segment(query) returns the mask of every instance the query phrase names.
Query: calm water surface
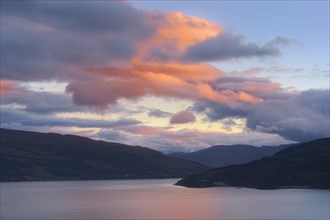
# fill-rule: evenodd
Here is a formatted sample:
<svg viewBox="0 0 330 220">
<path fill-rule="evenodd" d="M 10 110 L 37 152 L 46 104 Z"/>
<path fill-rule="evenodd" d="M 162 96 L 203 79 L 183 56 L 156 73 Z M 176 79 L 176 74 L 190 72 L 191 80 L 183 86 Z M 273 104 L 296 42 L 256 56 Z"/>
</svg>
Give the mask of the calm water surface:
<svg viewBox="0 0 330 220">
<path fill-rule="evenodd" d="M 44 219 L 163 219 L 291 219 L 329 219 L 329 206 L 330 190 L 293 189 L 275 190 L 260 190 L 241 188 L 222 188 L 190 189 L 172 185 L 178 180 L 172 179 L 165 180 L 121 180 L 99 181 L 74 181 L 52 182 L 6 183 L 1 183 L 1 192 L 0 215 L 1 219 L 29 219 L 33 220 Z"/>
</svg>

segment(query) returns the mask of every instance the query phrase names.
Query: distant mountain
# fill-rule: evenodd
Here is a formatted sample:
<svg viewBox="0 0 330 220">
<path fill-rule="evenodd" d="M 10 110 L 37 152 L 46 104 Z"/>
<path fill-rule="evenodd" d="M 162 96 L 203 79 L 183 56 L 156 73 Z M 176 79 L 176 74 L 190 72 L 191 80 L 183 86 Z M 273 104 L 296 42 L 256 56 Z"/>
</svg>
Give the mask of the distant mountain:
<svg viewBox="0 0 330 220">
<path fill-rule="evenodd" d="M 144 178 L 160 178 L 183 177 L 195 173 L 207 170 L 209 167 L 193 162 L 168 156 L 154 150 L 137 146 L 130 146 L 121 144 L 98 141 L 83 137 L 71 135 L 63 135 L 51 133 L 42 133 L 4 129 L 0 129 L 0 181 L 7 181 L 53 180 L 71 180 L 94 179 L 121 179 Z"/>
<path fill-rule="evenodd" d="M 272 156 L 263 158 L 243 165 L 233 165 L 221 168 L 213 169 L 199 174 L 195 174 L 188 177 L 177 182 L 177 185 L 192 187 L 204 187 L 227 186 L 259 188 L 290 188 L 294 187 L 303 188 L 330 188 L 330 138 L 324 138 L 313 141 L 307 143 L 299 144 L 289 147 L 279 152 Z"/>
<path fill-rule="evenodd" d="M 169 155 L 200 163 L 210 167 L 216 168 L 230 165 L 239 164 L 243 164 L 249 162 L 268 156 L 272 155 L 285 148 L 291 145 L 272 146 L 256 147 L 248 145 L 217 145 L 208 148 L 190 153 L 172 153 Z"/>
</svg>

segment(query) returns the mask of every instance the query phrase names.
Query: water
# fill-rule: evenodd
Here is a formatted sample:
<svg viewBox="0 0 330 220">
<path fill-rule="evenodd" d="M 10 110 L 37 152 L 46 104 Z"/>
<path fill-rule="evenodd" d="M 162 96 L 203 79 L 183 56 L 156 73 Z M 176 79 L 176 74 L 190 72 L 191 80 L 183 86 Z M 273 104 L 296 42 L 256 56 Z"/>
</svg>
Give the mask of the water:
<svg viewBox="0 0 330 220">
<path fill-rule="evenodd" d="M 274 190 L 259 190 L 243 188 L 218 188 L 196 189 L 185 188 L 172 185 L 178 180 L 170 179 L 164 180 L 122 180 L 100 181 L 79 181 L 45 182 L 1 183 L 1 192 L 0 215 L 1 219 L 29 219 L 33 220 L 46 219 L 143 219 L 286 219 L 329 219 L 329 190 L 292 189 Z"/>
</svg>

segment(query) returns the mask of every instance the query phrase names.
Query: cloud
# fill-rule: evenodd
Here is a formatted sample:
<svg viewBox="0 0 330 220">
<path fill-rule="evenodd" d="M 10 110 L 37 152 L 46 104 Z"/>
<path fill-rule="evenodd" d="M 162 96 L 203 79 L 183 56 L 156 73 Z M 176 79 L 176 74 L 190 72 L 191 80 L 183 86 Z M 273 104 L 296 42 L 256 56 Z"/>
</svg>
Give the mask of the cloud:
<svg viewBox="0 0 330 220">
<path fill-rule="evenodd" d="M 185 99 L 194 99 L 198 98 L 202 95 L 198 87 L 198 81 L 211 79 L 222 74 L 222 72 L 209 65 L 193 65 L 173 64 L 145 63 L 143 64 L 138 62 L 133 64 L 130 68 L 115 68 L 95 69 L 91 70 L 96 76 L 103 77 L 103 80 L 75 81 L 69 83 L 66 89 L 68 93 L 72 94 L 73 100 L 77 105 L 98 106 L 106 108 L 108 104 L 116 104 L 119 98 L 131 99 L 135 100 L 146 95 L 182 98 Z M 201 75 L 200 72 L 206 73 Z"/>
<path fill-rule="evenodd" d="M 69 80 L 73 78 L 83 79 L 87 68 L 94 66 L 104 66 L 115 61 L 130 59 L 136 52 L 136 44 L 149 38 L 154 34 L 156 27 L 147 21 L 151 15 L 119 1 L 99 2 L 92 1 L 80 3 L 69 1 L 64 2 L 28 1 L 22 2 L 8 1 L 1 4 L 1 31 L 2 35 L 1 40 L 2 51 L 1 55 L 2 77 L 6 79 L 32 81 L 52 79 L 61 80 Z"/>
<path fill-rule="evenodd" d="M 247 127 L 256 130 L 269 133 L 274 133 L 292 141 L 302 142 L 324 137 L 330 136 L 329 117 L 330 108 L 329 105 L 329 98 L 330 90 L 311 90 L 305 91 L 297 95 L 285 100 L 272 100 L 257 104 L 247 116 Z"/>
<path fill-rule="evenodd" d="M 155 117 L 162 118 L 169 117 L 171 114 L 167 112 L 162 111 L 158 109 L 151 109 L 148 114 L 150 117 Z"/>
<path fill-rule="evenodd" d="M 255 75 L 263 71 L 265 69 L 258 67 L 254 67 L 252 68 L 251 68 L 247 70 L 240 72 L 240 75 Z"/>
<path fill-rule="evenodd" d="M 10 95 L 14 92 L 15 92 L 17 86 L 15 82 L 6 80 L 0 80 L 0 97 L 4 97 Z"/>
<path fill-rule="evenodd" d="M 122 143 L 126 141 L 128 141 L 128 139 L 127 135 L 121 134 L 123 133 L 115 130 L 103 129 L 101 131 L 97 133 L 97 135 L 98 137 L 108 141 L 116 142 L 120 142 Z"/>
<path fill-rule="evenodd" d="M 210 121 L 216 121 L 227 118 L 232 117 L 237 117 L 244 118 L 249 112 L 253 106 L 249 104 L 239 104 L 237 103 L 234 105 L 221 104 L 207 101 L 203 101 L 201 102 L 197 102 L 193 104 L 192 110 L 205 114 Z"/>
<path fill-rule="evenodd" d="M 247 122 L 247 131 L 251 130 L 260 144 L 262 137 L 283 141 L 282 137 L 294 142 L 329 135 L 329 97 L 327 91 L 308 91 L 300 93 L 291 93 L 284 90 L 280 84 L 255 76 L 260 73 L 301 72 L 300 68 L 270 67 L 255 67 L 239 72 L 226 73 L 205 62 L 258 57 L 278 56 L 281 48 L 295 42 L 283 37 L 276 37 L 271 41 L 261 44 L 247 41 L 245 37 L 225 30 L 222 26 L 206 20 L 176 12 L 145 11 L 133 7 L 128 2 L 116 1 L 84 1 L 79 3 L 72 1 L 6 1 L 1 4 L 1 126 L 20 128 L 71 129 L 80 127 L 83 131 L 94 128 L 102 129 L 98 137 L 137 143 L 154 146 L 163 149 L 178 149 L 182 146 L 194 145 L 198 147 L 207 147 L 228 134 L 207 133 L 200 131 L 186 131 L 175 132 L 167 128 L 147 126 L 137 119 L 121 118 L 115 121 L 58 117 L 60 112 L 86 112 L 91 111 L 114 112 L 123 99 L 136 102 L 143 97 L 171 97 L 177 100 L 190 100 L 192 107 L 171 116 L 171 123 L 188 123 L 196 120 L 194 114 L 208 117 L 208 121 L 218 121 L 228 126 L 233 125 L 230 118 L 240 118 Z M 30 91 L 21 87 L 19 82 L 46 82 L 50 80 L 67 83 L 66 94 Z M 170 113 L 154 109 L 146 108 L 149 117 L 170 117 Z M 248 137 L 249 133 L 229 137 L 237 138 Z"/>
<path fill-rule="evenodd" d="M 118 128 L 124 126 L 140 124 L 141 122 L 135 119 L 120 119 L 111 121 L 107 120 L 86 119 L 72 118 L 65 118 L 57 117 L 54 115 L 43 115 L 26 112 L 22 110 L 16 110 L 4 108 L 1 108 L 1 127 L 5 127 L 9 128 L 13 126 L 17 127 L 18 126 L 24 127 L 28 126 L 39 127 L 69 127 L 92 128 Z"/>
<path fill-rule="evenodd" d="M 256 57 L 275 56 L 280 54 L 280 50 L 278 48 L 279 45 L 285 45 L 289 44 L 293 41 L 282 37 L 278 37 L 268 42 L 261 46 L 254 43 L 246 42 L 244 36 L 235 34 L 227 31 L 221 33 L 216 37 L 208 39 L 204 41 L 191 46 L 186 51 L 183 55 L 181 59 L 191 62 L 215 61 L 231 59 Z"/>
<path fill-rule="evenodd" d="M 180 63 L 178 59 L 186 50 L 209 40 L 217 36 L 228 36 L 221 26 L 201 18 L 185 15 L 178 12 L 172 13 L 143 11 L 135 8 L 126 3 L 116 1 L 106 2 L 86 2 L 79 4 L 72 2 L 48 2 L 31 1 L 20 4 L 13 2 L 5 2 L 2 10 L 3 21 L 1 27 L 3 35 L 1 42 L 3 46 L 1 56 L 2 78 L 7 79 L 25 81 L 56 80 L 69 82 L 66 90 L 72 97 L 74 104 L 81 106 L 90 106 L 105 109 L 111 104 L 116 104 L 120 98 L 135 100 L 147 95 L 171 97 L 196 101 L 202 99 L 219 103 L 235 102 L 252 103 L 261 102 L 260 98 L 242 90 L 236 90 L 213 87 L 210 83 L 223 75 L 223 72 L 207 64 L 194 64 Z M 286 40 L 279 38 L 269 43 L 267 47 L 281 43 Z"/>
<path fill-rule="evenodd" d="M 11 1 L 7 2 L 3 2 L 1 9 L 1 14 L 7 16 L 18 16 L 27 20 L 51 26 L 57 29 L 62 29 L 74 32 L 100 33 L 104 34 L 109 32 L 111 33 L 116 32 L 121 33 L 129 30 L 132 34 L 136 32 L 137 36 L 142 35 L 143 33 L 148 31 L 144 21 L 145 17 L 145 14 L 130 5 L 118 1 L 100 2 L 90 1 L 77 4 L 73 1 L 57 2 L 34 1 L 14 2 Z"/>
<path fill-rule="evenodd" d="M 133 134 L 142 135 L 150 135 L 157 134 L 163 131 L 161 128 L 154 127 L 150 126 L 139 125 L 135 125 L 133 126 L 125 126 L 120 128 L 120 130 Z"/>
<path fill-rule="evenodd" d="M 156 16 L 161 19 L 156 19 L 157 27 L 157 31 L 151 40 L 140 45 L 140 56 L 143 60 L 164 61 L 176 60 L 188 47 L 211 37 L 214 37 L 220 33 L 223 29 L 220 25 L 211 22 L 205 19 L 191 16 L 185 15 L 180 12 L 168 12 L 164 13 L 160 12 L 151 12 L 153 21 L 153 24 Z"/>
<path fill-rule="evenodd" d="M 280 84 L 273 82 L 268 79 L 259 77 L 239 77 L 223 76 L 214 81 L 210 83 L 212 87 L 216 90 L 222 89 L 224 90 L 228 90 L 236 92 L 243 92 L 249 94 L 254 97 L 264 100 L 271 99 L 284 99 L 290 96 L 287 92 L 282 89 Z"/>
<path fill-rule="evenodd" d="M 202 98 L 206 99 L 204 100 L 209 100 L 216 103 L 227 103 L 233 101 L 237 102 L 235 101 L 246 103 L 257 103 L 262 101 L 261 99 L 247 93 L 243 91 L 238 91 L 236 92 L 231 90 L 223 89 L 218 90 L 214 89 L 211 85 L 204 83 L 202 84 L 198 84 L 197 86 L 198 92 Z"/>
<path fill-rule="evenodd" d="M 256 75 L 262 73 L 282 73 L 287 74 L 298 73 L 304 71 L 304 69 L 302 68 L 280 67 L 282 66 L 272 66 L 270 67 L 254 67 L 241 71 L 235 71 L 227 72 L 226 75 L 229 76 L 233 76 L 244 77 Z"/>
<path fill-rule="evenodd" d="M 223 77 L 216 81 L 212 85 L 216 91 L 217 87 L 235 90 L 236 87 L 263 100 L 257 103 L 245 103 L 236 101 L 220 103 L 204 100 L 194 103 L 190 110 L 205 114 L 210 121 L 216 121 L 232 117 L 236 117 L 246 119 L 247 123 L 247 128 L 260 132 L 277 134 L 290 141 L 301 142 L 307 141 L 318 138 L 325 137 L 330 135 L 329 116 L 329 104 L 330 90 L 313 90 L 291 93 L 285 92 L 275 85 L 266 80 L 255 78 Z"/>
<path fill-rule="evenodd" d="M 102 108 L 106 108 L 108 104 L 112 104 L 116 103 L 119 98 L 124 98 L 135 99 L 142 96 L 146 94 L 146 92 L 143 87 L 139 86 L 139 82 L 137 80 L 127 81 L 112 80 L 110 81 L 79 81 L 70 83 L 65 90 L 69 93 L 72 93 L 72 97 L 75 104 L 89 106 L 97 106 Z"/>
<path fill-rule="evenodd" d="M 265 70 L 263 71 L 274 73 L 296 73 L 300 72 L 304 70 L 303 68 L 292 68 L 284 67 L 276 66 L 272 66 L 268 68 L 263 69 Z"/>
<path fill-rule="evenodd" d="M 215 86 L 215 82 L 221 82 L 226 77 L 222 77 L 223 72 L 209 65 L 204 64 L 200 65 L 165 63 L 167 64 L 153 63 L 143 63 L 136 62 L 129 68 L 117 68 L 93 69 L 89 70 L 96 76 L 103 77 L 103 80 L 75 81 L 68 84 L 67 88 L 67 92 L 71 94 L 75 103 L 80 105 L 95 106 L 106 108 L 108 104 L 116 104 L 119 98 L 131 99 L 135 100 L 146 95 L 150 95 L 168 97 L 174 97 L 184 99 L 189 99 L 194 101 L 202 99 L 218 103 L 234 102 L 251 103 L 257 103 L 263 100 L 254 94 L 265 92 L 270 92 L 279 89 L 279 85 L 268 81 L 255 79 L 253 83 L 245 82 L 244 87 L 229 86 L 226 88 L 223 86 Z M 249 93 L 250 89 L 253 93 Z"/>
<path fill-rule="evenodd" d="M 74 105 L 71 98 L 65 94 L 54 93 L 50 92 L 42 92 L 30 91 L 24 88 L 20 88 L 16 90 L 15 96 L 14 94 L 8 96 L 2 97 L 1 102 L 2 105 L 7 105 L 14 104 L 19 105 L 21 109 L 28 112 L 40 114 L 47 114 L 63 112 L 75 112 L 80 111 L 82 112 L 88 110 L 88 108 Z"/>
<path fill-rule="evenodd" d="M 173 124 L 179 124 L 195 122 L 196 121 L 196 117 L 190 112 L 186 111 L 183 111 L 179 112 L 173 115 L 170 119 L 170 123 Z"/>
</svg>

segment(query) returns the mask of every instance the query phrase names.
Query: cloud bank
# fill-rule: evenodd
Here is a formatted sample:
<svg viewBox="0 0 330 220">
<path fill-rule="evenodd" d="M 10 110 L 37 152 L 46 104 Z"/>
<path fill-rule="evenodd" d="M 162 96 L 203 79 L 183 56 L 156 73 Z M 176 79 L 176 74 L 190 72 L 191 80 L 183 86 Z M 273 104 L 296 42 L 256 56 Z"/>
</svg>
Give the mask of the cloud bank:
<svg viewBox="0 0 330 220">
<path fill-rule="evenodd" d="M 170 112 L 159 109 L 155 106 L 148 108 L 145 121 L 168 119 L 171 126 L 182 126 L 189 122 L 201 123 L 195 117 L 211 122 L 231 121 L 236 118 L 246 120 L 246 132 L 253 131 L 269 137 L 274 134 L 290 141 L 304 141 L 329 135 L 329 90 L 314 90 L 289 92 L 267 78 L 257 77 L 260 72 L 275 73 L 298 72 L 302 69 L 282 68 L 273 65 L 269 67 L 255 67 L 246 70 L 226 73 L 210 64 L 211 61 L 244 60 L 242 59 L 276 57 L 281 55 L 281 49 L 295 43 L 294 40 L 279 36 L 263 43 L 248 41 L 244 35 L 231 32 L 220 25 L 205 19 L 174 12 L 147 11 L 135 8 L 127 2 L 119 1 L 83 1 L 78 3 L 74 1 L 6 1 L 1 3 L 1 77 L 0 84 L 1 106 L 1 126 L 8 127 L 22 126 L 33 127 L 74 127 L 99 129 L 97 137 L 118 140 L 127 140 L 131 137 L 138 138 L 142 144 L 147 140 L 156 146 L 164 146 L 165 143 L 174 147 L 187 143 L 202 146 L 215 142 L 217 134 L 198 131 L 190 132 L 186 130 L 176 133 L 168 128 L 144 125 L 143 121 L 132 118 L 107 121 L 56 117 L 58 113 L 67 113 L 96 111 L 97 113 L 110 111 L 123 100 L 135 103 L 145 97 L 175 98 L 178 102 L 188 99 L 192 104 L 189 109 Z M 66 90 L 61 94 L 28 90 L 20 87 L 20 83 L 37 82 L 55 81 L 67 83 Z M 196 140 L 195 136 L 198 132 L 208 138 Z"/>
</svg>

